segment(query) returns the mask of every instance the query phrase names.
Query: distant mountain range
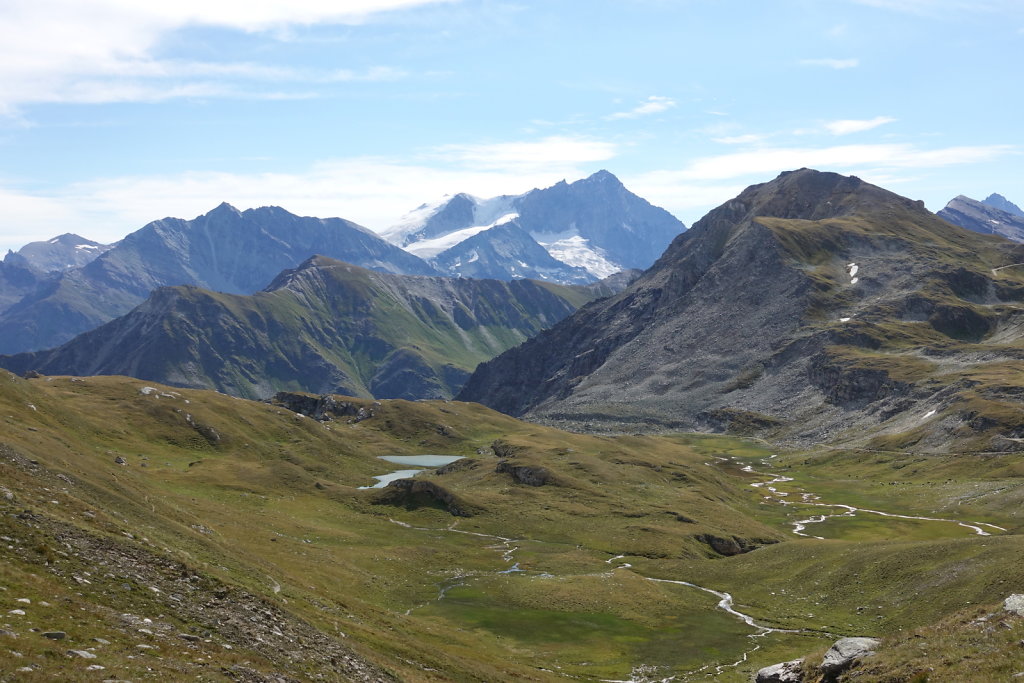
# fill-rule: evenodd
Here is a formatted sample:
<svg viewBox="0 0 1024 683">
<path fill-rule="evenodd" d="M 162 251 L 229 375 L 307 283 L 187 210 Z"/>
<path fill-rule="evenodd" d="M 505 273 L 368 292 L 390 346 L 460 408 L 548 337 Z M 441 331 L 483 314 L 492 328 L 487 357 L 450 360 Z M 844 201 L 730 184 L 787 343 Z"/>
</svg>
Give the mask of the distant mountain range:
<svg viewBox="0 0 1024 683">
<path fill-rule="evenodd" d="M 974 440 L 977 450 L 1016 450 L 1014 439 L 1024 438 L 1024 412 L 1019 405 L 1024 270 L 1024 246 L 952 226 L 914 202 L 854 178 L 804 169 L 752 187 L 708 214 L 674 241 L 661 259 L 623 292 L 585 307 L 557 325 L 478 367 L 459 396 L 517 416 L 585 429 L 728 430 L 782 436 L 801 442 L 871 440 L 874 447 L 948 448 L 951 440 Z"/>
<path fill-rule="evenodd" d="M 419 258 L 384 241 L 373 232 L 347 220 L 298 217 L 276 206 L 240 211 L 224 203 L 212 211 L 193 220 L 168 218 L 150 223 L 104 251 L 86 264 L 43 275 L 36 272 L 31 282 L 24 264 L 45 262 L 40 250 L 30 245 L 14 256 L 8 254 L 1 284 L 7 294 L 0 299 L 6 305 L 0 312 L 0 353 L 14 353 L 52 347 L 127 312 L 143 301 L 153 290 L 163 286 L 192 285 L 227 293 L 248 294 L 261 290 L 284 269 L 293 268 L 316 253 L 386 272 L 436 276 L 437 271 Z"/>
<path fill-rule="evenodd" d="M 248 398 L 266 398 L 283 389 L 379 398 L 451 398 L 477 364 L 547 328 L 602 292 L 596 287 L 574 287 L 523 280 L 509 282 L 401 275 L 372 271 L 320 256 L 280 274 L 267 289 L 252 296 L 221 293 L 189 286 L 159 288 L 136 309 L 53 350 L 0 357 L 0 366 L 19 372 L 34 370 L 49 374 L 126 375 L 178 386 L 213 389 Z"/>
<path fill-rule="evenodd" d="M 441 275 L 508 280 L 528 278 L 563 284 L 590 284 L 622 270 L 647 268 L 684 226 L 673 217 L 626 190 L 611 173 L 601 172 L 579 182 L 483 201 L 460 194 L 435 207 L 422 207 L 403 223 L 387 232 L 394 245 L 367 229 L 344 219 L 299 217 L 275 206 L 240 211 L 226 203 L 192 220 L 168 218 L 153 222 L 112 245 L 102 245 L 71 234 L 27 245 L 0 262 L 0 353 L 10 354 L 52 348 L 135 308 L 157 287 L 188 285 L 231 294 L 251 294 L 264 288 L 283 270 L 295 267 L 315 254 L 383 272 L 411 275 Z"/>
<path fill-rule="evenodd" d="M 954 224 L 976 232 L 999 235 L 1018 242 L 1024 242 L 1024 212 L 1017 206 L 1000 195 L 994 193 L 981 202 L 962 195 L 951 200 L 937 215 Z"/>
<path fill-rule="evenodd" d="M 461 193 L 435 204 L 424 205 L 407 215 L 401 222 L 380 233 L 388 240 L 427 260 L 444 273 L 466 277 L 493 277 L 501 279 L 528 277 L 561 283 L 578 283 L 596 280 L 626 269 L 645 269 L 654 263 L 674 237 L 686 229 L 675 217 L 627 190 L 612 173 L 601 171 L 571 184 L 564 181 L 545 189 L 536 189 L 521 195 L 505 195 L 484 200 Z"/>
</svg>

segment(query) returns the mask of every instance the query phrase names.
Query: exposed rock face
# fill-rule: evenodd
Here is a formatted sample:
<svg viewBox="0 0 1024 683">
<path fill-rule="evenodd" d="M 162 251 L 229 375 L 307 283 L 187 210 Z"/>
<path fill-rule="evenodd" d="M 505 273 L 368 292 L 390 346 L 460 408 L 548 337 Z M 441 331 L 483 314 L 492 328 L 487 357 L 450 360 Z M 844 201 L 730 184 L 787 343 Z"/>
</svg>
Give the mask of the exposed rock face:
<svg viewBox="0 0 1024 683">
<path fill-rule="evenodd" d="M 802 660 L 798 659 L 765 667 L 758 671 L 755 678 L 755 683 L 799 683 L 803 680 L 802 669 Z"/>
<path fill-rule="evenodd" d="M 1024 210 L 998 193 L 993 193 L 983 200 L 983 203 L 987 205 L 1014 215 L 1024 217 Z"/>
<path fill-rule="evenodd" d="M 292 392 L 279 392 L 269 401 L 276 405 L 281 405 L 292 411 L 320 421 L 326 421 L 336 418 L 348 418 L 352 422 L 360 422 L 374 416 L 374 407 L 363 406 L 347 401 L 339 400 L 333 395 L 325 395 L 317 396 Z"/>
<path fill-rule="evenodd" d="M 537 487 L 552 483 L 553 478 L 551 472 L 546 468 L 538 466 L 517 465 L 507 460 L 503 460 L 495 467 L 495 472 L 500 473 L 509 473 L 515 481 L 531 486 Z"/>
<path fill-rule="evenodd" d="M 432 259 L 431 263 L 444 273 L 460 277 L 507 279 L 529 278 L 569 284 L 585 284 L 593 281 L 595 277 L 583 268 L 571 266 L 554 258 L 513 220 L 479 233 L 442 252 Z"/>
<path fill-rule="evenodd" d="M 954 224 L 979 233 L 999 235 L 1018 242 L 1024 242 L 1024 216 L 1016 206 L 999 197 L 1004 202 L 989 203 L 988 199 L 982 202 L 960 195 L 949 202 L 943 209 L 938 212 L 939 216 Z M 1007 211 L 1009 207 L 1016 208 L 1017 212 Z"/>
<path fill-rule="evenodd" d="M 835 680 L 837 676 L 863 658 L 873 655 L 881 641 L 877 639 L 864 637 L 849 637 L 838 640 L 825 654 L 820 669 L 826 681 Z"/>
<path fill-rule="evenodd" d="M 588 292 L 525 280 L 511 282 L 404 276 L 372 271 L 318 256 L 279 276 L 266 291 L 250 296 L 221 294 L 190 287 L 161 288 L 135 310 L 54 350 L 0 358 L 0 366 L 74 375 L 121 374 L 178 386 L 213 389 L 248 398 L 264 398 L 284 389 L 379 398 L 450 398 L 476 365 L 564 318 Z"/>
<path fill-rule="evenodd" d="M 1005 611 L 1010 612 L 1019 616 L 1024 616 L 1024 594 L 1012 594 L 1005 599 L 1003 607 Z"/>
<path fill-rule="evenodd" d="M 472 507 L 441 486 L 433 482 L 420 479 L 399 479 L 389 483 L 377 497 L 375 502 L 379 504 L 402 505 L 414 508 L 426 505 L 439 504 L 445 507 L 451 515 L 461 517 L 473 517 L 473 511 Z"/>
<path fill-rule="evenodd" d="M 282 269 L 293 268 L 316 253 L 380 271 L 421 275 L 438 274 L 426 262 L 388 243 L 363 227 L 339 218 L 324 219 L 299 217 L 274 206 L 240 211 L 224 203 L 209 213 L 190 221 L 171 218 L 156 221 L 131 234 L 88 264 L 62 272 L 23 296 L 0 314 L 0 353 L 12 353 L 52 347 L 127 312 L 143 301 L 155 289 L 166 286 L 191 285 L 228 293 L 250 294 L 264 288 Z"/>
<path fill-rule="evenodd" d="M 1004 345 L 1022 336 L 1009 302 L 1024 302 L 1022 274 L 1002 266 L 1024 262 L 1023 247 L 951 226 L 915 202 L 854 178 L 804 169 L 752 187 L 710 213 L 676 239 L 658 262 L 621 293 L 585 306 L 563 322 L 478 367 L 459 396 L 511 414 L 571 428 L 627 430 L 728 430 L 740 433 L 781 435 L 799 442 L 819 441 L 847 430 L 857 438 L 866 438 L 871 429 L 912 430 L 935 405 L 956 405 L 967 422 L 969 395 L 948 388 L 960 377 L 936 378 L 945 369 L 931 359 L 940 354 L 977 373 L 988 362 L 1020 362 Z M 1024 436 L 1024 412 L 1009 408 L 998 428 L 1013 436 Z M 987 358 L 966 344 L 986 344 Z M 1009 388 L 997 400 L 1015 405 Z M 935 444 L 947 443 L 947 431 L 935 435 Z M 994 427 L 957 434 L 987 433 L 999 431 Z"/>
</svg>

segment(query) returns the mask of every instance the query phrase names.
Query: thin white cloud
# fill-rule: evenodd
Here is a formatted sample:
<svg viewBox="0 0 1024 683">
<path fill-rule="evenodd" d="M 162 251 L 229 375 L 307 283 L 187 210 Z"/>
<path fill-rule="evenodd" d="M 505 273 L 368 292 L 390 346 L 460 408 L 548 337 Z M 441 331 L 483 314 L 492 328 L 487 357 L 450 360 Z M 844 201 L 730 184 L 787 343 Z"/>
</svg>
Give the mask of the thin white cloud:
<svg viewBox="0 0 1024 683">
<path fill-rule="evenodd" d="M 264 65 L 204 63 L 159 60 L 154 56 L 157 46 L 173 32 L 187 26 L 207 26 L 247 32 L 270 31 L 289 27 L 322 24 L 358 24 L 381 12 L 458 0 L 295 0 L 285 3 L 268 0 L 182 0 L 175 2 L 138 2 L 134 0 L 35 0 L 31 2 L 0 2 L 0 114 L 12 114 L 18 106 L 38 102 L 99 101 L 108 88 L 120 102 L 135 87 L 146 100 L 146 88 L 135 82 L 119 91 L 115 86 L 124 79 L 182 79 L 173 85 L 188 92 L 195 79 L 264 79 L 277 82 L 287 81 L 287 71 Z M 344 70 L 332 73 L 334 81 L 371 80 L 392 80 L 401 73 L 384 66 L 361 72 Z M 86 94 L 75 94 L 76 83 L 108 82 Z M 332 74 L 299 74 L 310 82 L 331 82 Z M 238 89 L 220 88 L 230 94 Z"/>
<path fill-rule="evenodd" d="M 205 171 L 169 175 L 108 178 L 76 183 L 42 196 L 0 187 L 0 204 L 5 208 L 5 225 L 12 228 L 0 233 L 0 246 L 11 248 L 69 231 L 103 242 L 111 242 L 157 218 L 172 216 L 188 218 L 203 214 L 224 200 L 241 209 L 275 204 L 300 215 L 340 216 L 379 231 L 393 224 L 401 215 L 431 198 L 462 191 L 481 196 L 523 192 L 536 187 L 547 187 L 563 179 L 574 180 L 595 171 L 595 164 L 615 156 L 616 146 L 601 141 L 551 136 L 542 140 L 481 145 L 450 145 L 428 150 L 415 162 L 375 157 L 365 157 L 322 161 L 299 173 L 232 173 Z"/>
<path fill-rule="evenodd" d="M 539 171 L 543 169 L 573 167 L 578 164 L 582 164 L 603 161 L 613 158 L 617 154 L 615 143 L 585 138 L 558 136 L 552 136 L 540 140 L 486 144 L 461 144 L 440 146 L 431 153 L 431 157 L 459 164 L 470 168 L 486 170 L 516 169 L 520 170 Z"/>
<path fill-rule="evenodd" d="M 803 167 L 847 171 L 860 168 L 885 169 L 928 168 L 990 161 L 1020 151 L 1012 145 L 960 146 L 935 149 L 924 149 L 908 144 L 866 144 L 861 145 L 844 145 L 821 148 L 773 147 L 699 158 L 675 173 L 679 182 L 725 180 L 753 176 L 763 177 L 767 175 Z"/>
<path fill-rule="evenodd" d="M 897 120 L 893 117 L 879 116 L 874 118 L 861 120 L 855 119 L 849 119 L 832 121 L 825 124 L 826 130 L 832 134 L 838 136 L 867 131 Z"/>
<path fill-rule="evenodd" d="M 816 59 L 802 59 L 799 64 L 806 66 L 820 66 L 840 70 L 855 68 L 859 66 L 859 59 L 855 58 L 837 59 L 839 58 L 820 58 Z"/>
<path fill-rule="evenodd" d="M 745 134 L 741 135 L 717 137 L 712 139 L 716 143 L 733 145 L 750 144 L 756 143 L 764 140 L 766 136 L 758 134 Z"/>
<path fill-rule="evenodd" d="M 650 96 L 642 103 L 631 110 L 612 114 L 605 118 L 609 120 L 631 119 L 663 112 L 676 106 L 676 102 L 672 98 L 660 96 Z"/>
<path fill-rule="evenodd" d="M 1023 9 L 1019 0 L 852 0 L 854 3 L 887 10 L 932 17 L 948 17 L 955 12 L 1018 13 Z"/>
</svg>

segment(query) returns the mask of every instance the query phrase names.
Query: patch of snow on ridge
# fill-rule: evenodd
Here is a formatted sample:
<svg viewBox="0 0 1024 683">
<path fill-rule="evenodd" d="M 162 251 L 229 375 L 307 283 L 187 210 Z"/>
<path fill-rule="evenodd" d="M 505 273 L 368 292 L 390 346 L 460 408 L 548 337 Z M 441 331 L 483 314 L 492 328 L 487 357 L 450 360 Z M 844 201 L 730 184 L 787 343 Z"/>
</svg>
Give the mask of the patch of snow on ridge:
<svg viewBox="0 0 1024 683">
<path fill-rule="evenodd" d="M 397 223 L 378 232 L 379 236 L 387 241 L 399 246 L 406 236 L 422 228 L 428 219 L 451 200 L 451 195 L 445 195 L 440 199 L 434 202 L 426 203 L 403 215 Z"/>
<path fill-rule="evenodd" d="M 547 250 L 552 257 L 571 266 L 584 268 L 598 279 L 602 279 L 622 270 L 621 266 L 607 259 L 603 251 L 590 245 L 587 239 L 577 234 L 566 235 L 562 234 L 546 235 L 542 234 L 531 235 Z"/>
<path fill-rule="evenodd" d="M 477 234 L 492 228 L 512 221 L 519 217 L 517 213 L 509 213 L 501 216 L 491 224 L 471 227 L 449 233 L 441 236 L 412 243 L 404 247 L 405 250 L 423 259 L 429 259 Z"/>
</svg>

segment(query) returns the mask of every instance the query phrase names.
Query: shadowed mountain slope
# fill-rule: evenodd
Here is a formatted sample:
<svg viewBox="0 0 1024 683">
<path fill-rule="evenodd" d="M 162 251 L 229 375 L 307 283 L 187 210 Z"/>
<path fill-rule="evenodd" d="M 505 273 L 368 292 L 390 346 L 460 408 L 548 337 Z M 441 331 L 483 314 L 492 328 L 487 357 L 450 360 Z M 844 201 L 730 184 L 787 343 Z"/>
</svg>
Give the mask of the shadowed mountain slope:
<svg viewBox="0 0 1024 683">
<path fill-rule="evenodd" d="M 595 295 L 588 291 L 526 280 L 509 282 L 395 275 L 372 271 L 324 257 L 313 257 L 297 268 L 280 274 L 266 290 L 251 296 L 218 293 L 193 287 L 161 288 L 128 314 L 52 350 L 4 357 L 0 363 L 14 370 L 77 375 L 120 374 L 187 387 L 212 388 L 238 396 L 261 398 L 283 389 L 331 392 L 375 398 L 450 398 L 476 365 L 560 320 Z"/>
<path fill-rule="evenodd" d="M 275 206 L 240 211 L 224 203 L 212 211 L 193 220 L 168 218 L 152 223 L 135 232 L 83 267 L 71 269 L 44 283 L 0 314 L 0 353 L 12 353 L 52 347 L 134 308 L 159 286 L 191 285 L 228 293 L 247 294 L 263 289 L 282 270 L 294 267 L 314 254 L 322 254 L 376 270 L 422 275 L 437 274 L 426 262 L 378 238 L 374 233 L 346 220 L 299 217 Z"/>
<path fill-rule="evenodd" d="M 590 305 L 526 343 L 478 367 L 459 399 L 480 401 L 506 413 L 565 424 L 624 428 L 724 430 L 781 435 L 800 441 L 876 438 L 875 444 L 947 449 L 952 439 L 964 448 L 1013 450 L 1024 433 L 1024 414 L 1017 401 L 1023 380 L 1024 268 L 1006 267 L 1024 262 L 1024 246 L 950 226 L 915 202 L 854 178 L 804 169 L 752 187 L 710 213 L 672 243 L 661 259 L 624 292 Z"/>
</svg>

